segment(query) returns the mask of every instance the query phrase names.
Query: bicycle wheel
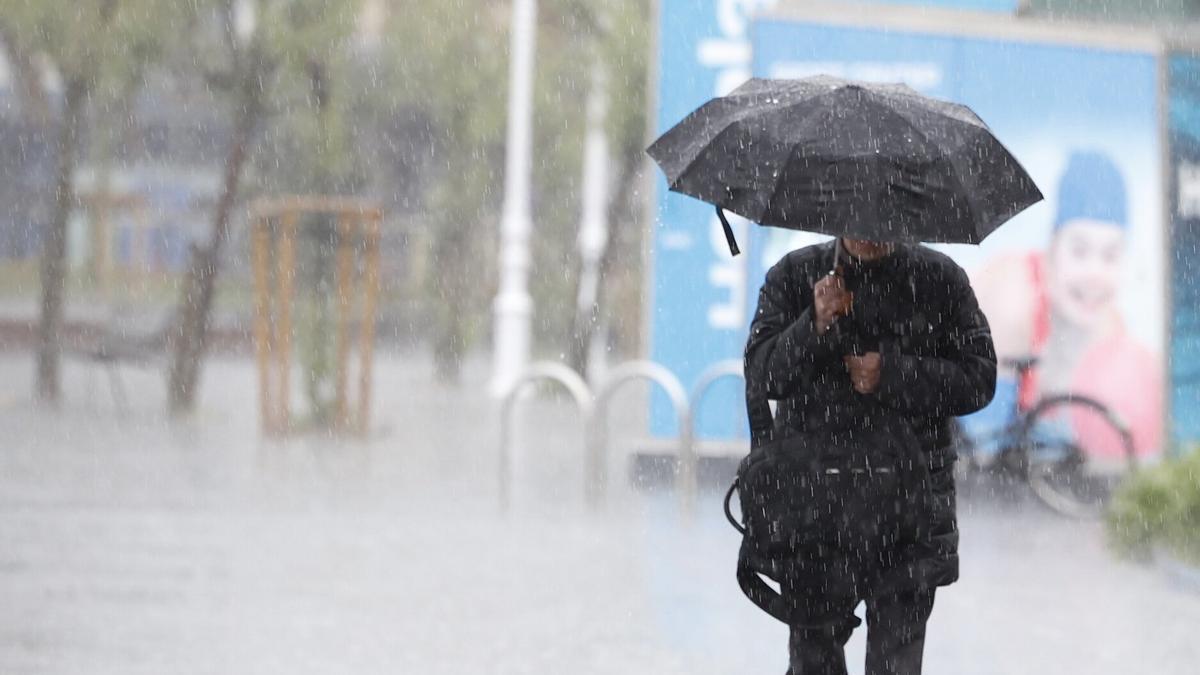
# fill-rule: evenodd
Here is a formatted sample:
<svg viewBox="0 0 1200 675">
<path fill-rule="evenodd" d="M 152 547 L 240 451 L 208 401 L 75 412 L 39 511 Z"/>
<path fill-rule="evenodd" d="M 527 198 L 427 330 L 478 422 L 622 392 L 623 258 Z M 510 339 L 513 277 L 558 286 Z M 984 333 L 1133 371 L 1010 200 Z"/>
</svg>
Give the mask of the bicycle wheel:
<svg viewBox="0 0 1200 675">
<path fill-rule="evenodd" d="M 1061 395 L 1043 399 L 1026 415 L 1022 423 L 1020 440 L 1027 462 L 1026 475 L 1033 493 L 1051 509 L 1070 517 L 1095 518 L 1102 514 L 1116 486 L 1136 468 L 1136 456 L 1132 436 L 1127 425 L 1112 411 L 1100 402 L 1084 396 Z M 1074 431 L 1081 419 L 1087 421 L 1088 436 L 1082 438 Z"/>
</svg>

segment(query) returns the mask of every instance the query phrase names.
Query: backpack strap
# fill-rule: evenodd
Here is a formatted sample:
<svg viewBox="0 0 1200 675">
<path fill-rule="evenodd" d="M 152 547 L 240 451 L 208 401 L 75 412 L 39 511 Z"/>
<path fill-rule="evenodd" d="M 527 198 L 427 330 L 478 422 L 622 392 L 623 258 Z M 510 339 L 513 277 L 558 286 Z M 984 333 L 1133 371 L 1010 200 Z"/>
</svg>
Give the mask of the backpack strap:
<svg viewBox="0 0 1200 675">
<path fill-rule="evenodd" d="M 739 479 L 735 477 L 725 496 L 723 504 L 724 509 L 724 513 L 728 522 L 743 536 L 747 534 L 747 528 L 733 516 L 731 508 L 731 503 L 733 495 L 739 486 Z"/>
<path fill-rule="evenodd" d="M 736 574 L 739 585 L 746 596 L 758 607 L 781 622 L 790 624 L 792 620 L 793 609 L 780 593 L 771 588 L 761 577 L 753 564 L 753 556 L 749 549 L 749 543 L 744 539 L 739 553 Z"/>
<path fill-rule="evenodd" d="M 774 418 L 770 409 L 765 383 L 758 382 L 758 378 L 749 375 L 745 380 L 745 396 L 750 433 L 751 449 L 760 447 L 771 441 L 774 433 Z M 748 361 L 745 368 L 749 368 Z"/>
<path fill-rule="evenodd" d="M 725 511 L 727 519 L 744 537 L 738 556 L 736 575 L 740 587 L 745 595 L 757 606 L 781 622 L 789 623 L 791 612 L 782 595 L 765 583 L 754 564 L 754 558 L 745 526 L 735 520 L 730 509 L 730 504 L 734 491 L 740 489 L 740 479 L 735 479 L 725 497 Z M 760 378 L 750 376 L 748 360 L 745 382 L 747 414 L 749 423 L 751 452 L 772 442 L 774 434 L 774 419 L 771 412 L 765 384 L 759 382 Z"/>
</svg>

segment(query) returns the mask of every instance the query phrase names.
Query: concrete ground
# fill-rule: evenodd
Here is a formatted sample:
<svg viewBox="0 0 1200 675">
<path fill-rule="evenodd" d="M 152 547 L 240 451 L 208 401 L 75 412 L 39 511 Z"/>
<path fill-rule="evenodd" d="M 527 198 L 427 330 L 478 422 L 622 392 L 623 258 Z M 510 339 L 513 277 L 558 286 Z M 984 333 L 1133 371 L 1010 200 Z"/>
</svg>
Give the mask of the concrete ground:
<svg viewBox="0 0 1200 675">
<path fill-rule="evenodd" d="M 614 452 L 609 500 L 600 514 L 584 508 L 578 423 L 566 403 L 537 399 L 525 402 L 514 469 L 514 508 L 506 517 L 497 512 L 496 411 L 482 389 L 483 367 L 470 368 L 465 389 L 434 385 L 426 359 L 385 355 L 380 358 L 373 434 L 367 443 L 309 436 L 282 443 L 258 439 L 255 374 L 249 360 L 215 360 L 207 371 L 200 413 L 184 423 L 164 422 L 161 373 L 129 371 L 130 411 L 116 416 L 102 375 L 75 363 L 66 368 L 67 400 L 58 414 L 39 410 L 29 402 L 33 359 L 23 353 L 0 356 L 0 674 L 413 673 L 734 674 L 784 672 L 786 630 L 742 598 L 732 577 L 737 538 L 722 518 L 716 492 L 705 493 L 695 518 L 683 518 L 672 492 L 633 489 L 625 478 L 626 456 Z M 941 592 L 929 632 L 925 671 L 934 675 L 1052 673 L 1189 675 L 1200 670 L 1200 596 L 1175 586 L 1155 568 L 1117 561 L 1105 549 L 1100 526 L 1063 520 L 1025 501 L 1001 500 L 980 488 L 961 503 L 963 581 Z M 638 392 L 632 390 L 613 413 L 614 446 L 630 449 L 640 425 Z M 851 662 L 861 672 L 862 632 L 851 642 Z"/>
</svg>

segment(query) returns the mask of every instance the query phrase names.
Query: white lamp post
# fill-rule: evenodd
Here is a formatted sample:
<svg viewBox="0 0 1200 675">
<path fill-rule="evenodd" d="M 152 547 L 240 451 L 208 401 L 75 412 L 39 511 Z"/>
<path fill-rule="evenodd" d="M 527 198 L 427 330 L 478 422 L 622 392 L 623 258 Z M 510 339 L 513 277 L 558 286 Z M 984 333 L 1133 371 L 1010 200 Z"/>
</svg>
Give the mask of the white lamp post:
<svg viewBox="0 0 1200 675">
<path fill-rule="evenodd" d="M 529 243 L 531 230 L 530 201 L 532 124 L 532 104 L 536 26 L 536 0 L 514 0 L 510 44 L 510 86 L 508 104 L 504 205 L 500 229 L 499 274 L 499 290 L 494 302 L 494 365 L 491 386 L 493 394 L 504 394 L 530 360 L 532 300 L 526 287 L 531 258 Z"/>
<path fill-rule="evenodd" d="M 599 296 L 601 263 L 608 241 L 607 215 L 609 178 L 608 171 L 610 158 L 605 123 L 607 108 L 606 71 L 598 55 L 592 67 L 591 86 L 587 102 L 587 126 L 583 164 L 582 193 L 582 213 L 578 242 L 581 259 L 581 267 L 576 309 L 577 329 L 582 329 L 585 322 L 596 320 L 596 304 Z M 597 336 L 591 331 L 587 331 L 591 338 L 590 343 L 582 346 L 586 351 L 593 352 Z M 587 361 L 590 370 L 596 370 L 599 366 L 590 357 Z"/>
<path fill-rule="evenodd" d="M 233 20 L 234 32 L 239 42 L 239 46 L 243 46 L 249 42 L 257 26 L 256 6 L 249 0 L 237 0 L 233 6 Z"/>
</svg>

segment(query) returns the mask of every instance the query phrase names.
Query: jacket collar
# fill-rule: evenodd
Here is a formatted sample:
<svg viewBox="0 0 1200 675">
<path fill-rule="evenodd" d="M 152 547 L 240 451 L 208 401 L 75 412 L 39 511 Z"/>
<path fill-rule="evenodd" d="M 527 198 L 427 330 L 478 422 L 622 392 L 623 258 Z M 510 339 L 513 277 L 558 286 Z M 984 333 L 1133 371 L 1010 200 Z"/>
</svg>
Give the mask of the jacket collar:
<svg viewBox="0 0 1200 675">
<path fill-rule="evenodd" d="M 898 243 L 892 253 L 882 258 L 868 261 L 861 260 L 846 250 L 840 237 L 836 237 L 823 245 L 823 252 L 827 271 L 832 271 L 838 264 L 846 269 L 871 270 L 886 268 L 900 259 L 908 246 L 902 243 Z"/>
</svg>

